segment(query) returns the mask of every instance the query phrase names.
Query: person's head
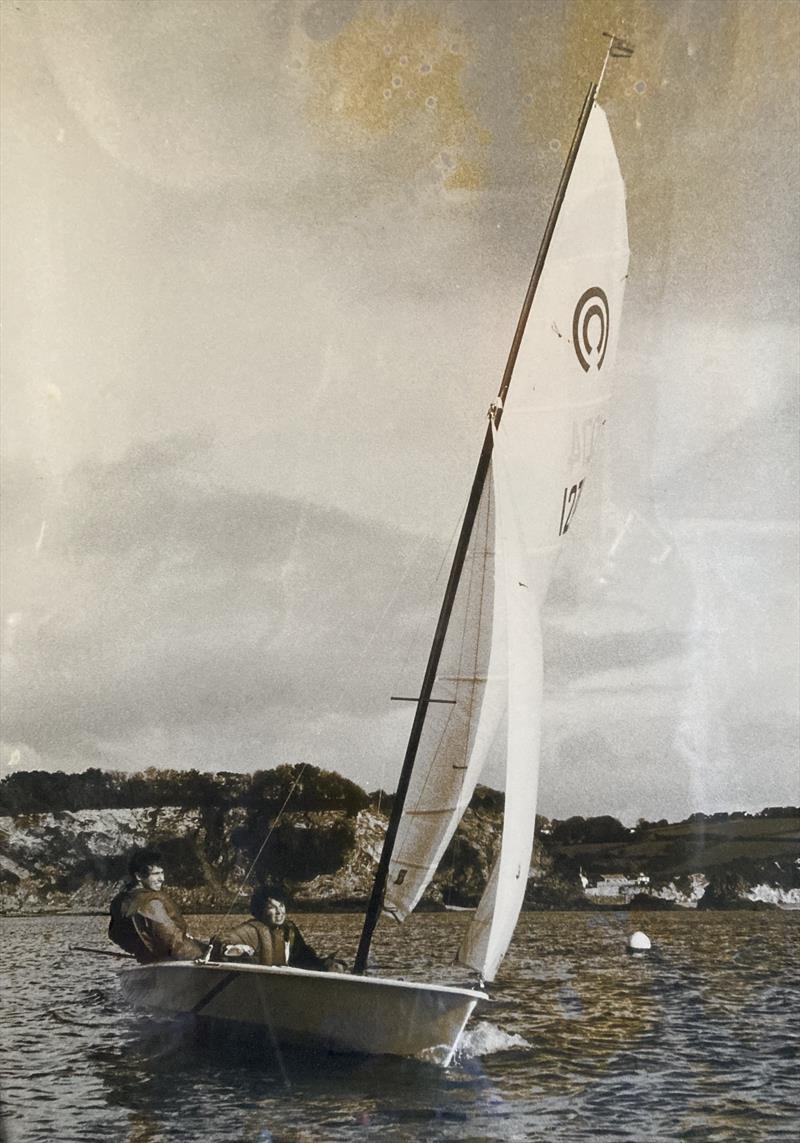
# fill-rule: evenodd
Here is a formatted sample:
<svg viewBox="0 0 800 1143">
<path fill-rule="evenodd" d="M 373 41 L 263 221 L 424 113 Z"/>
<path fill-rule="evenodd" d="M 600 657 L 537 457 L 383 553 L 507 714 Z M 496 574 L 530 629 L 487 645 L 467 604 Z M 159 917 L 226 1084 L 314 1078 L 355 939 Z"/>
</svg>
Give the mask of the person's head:
<svg viewBox="0 0 800 1143">
<path fill-rule="evenodd" d="M 129 865 L 129 872 L 137 885 L 157 892 L 162 888 L 164 881 L 164 871 L 161 863 L 162 859 L 159 852 L 145 849 L 136 852 L 131 859 Z"/>
<path fill-rule="evenodd" d="M 285 894 L 280 886 L 267 884 L 258 887 L 251 896 L 250 907 L 252 915 L 258 920 L 273 926 L 282 925 L 286 918 Z"/>
</svg>

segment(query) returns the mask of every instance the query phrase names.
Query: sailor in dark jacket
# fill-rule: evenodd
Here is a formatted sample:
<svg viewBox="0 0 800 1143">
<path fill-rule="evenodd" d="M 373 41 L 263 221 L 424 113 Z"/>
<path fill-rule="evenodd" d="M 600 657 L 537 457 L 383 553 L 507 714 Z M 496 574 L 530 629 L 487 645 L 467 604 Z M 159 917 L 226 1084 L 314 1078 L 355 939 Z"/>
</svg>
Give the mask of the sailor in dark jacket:
<svg viewBox="0 0 800 1143">
<path fill-rule="evenodd" d="M 306 942 L 296 924 L 287 919 L 282 890 L 273 886 L 261 886 L 254 891 L 250 900 L 251 918 L 232 929 L 212 936 L 212 954 L 215 959 L 247 957 L 262 965 L 280 965 L 324 971 L 341 971 L 342 966 L 331 957 L 321 958 Z"/>
<path fill-rule="evenodd" d="M 187 934 L 187 924 L 180 911 L 168 895 L 161 891 L 165 879 L 160 854 L 153 850 L 141 850 L 134 855 L 128 867 L 132 880 L 111 902 L 108 934 L 111 940 L 144 964 L 169 959 L 192 960 L 204 954 L 205 946 Z"/>
</svg>

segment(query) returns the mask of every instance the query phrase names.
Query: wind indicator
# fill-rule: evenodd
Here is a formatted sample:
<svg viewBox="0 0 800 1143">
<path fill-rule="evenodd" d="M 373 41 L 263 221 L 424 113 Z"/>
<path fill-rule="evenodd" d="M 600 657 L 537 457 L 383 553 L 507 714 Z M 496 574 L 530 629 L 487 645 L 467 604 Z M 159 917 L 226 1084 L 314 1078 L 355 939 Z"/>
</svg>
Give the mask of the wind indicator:
<svg viewBox="0 0 800 1143">
<path fill-rule="evenodd" d="M 634 46 L 627 43 L 619 37 L 610 33 L 604 32 L 603 36 L 609 40 L 609 44 L 606 55 L 596 87 L 595 93 L 595 97 L 600 90 L 609 58 L 630 58 L 634 52 Z"/>
<path fill-rule="evenodd" d="M 604 33 L 602 34 L 610 40 L 609 50 L 609 55 L 613 58 L 630 58 L 634 52 L 634 46 L 628 44 L 620 38 L 610 33 Z"/>
</svg>

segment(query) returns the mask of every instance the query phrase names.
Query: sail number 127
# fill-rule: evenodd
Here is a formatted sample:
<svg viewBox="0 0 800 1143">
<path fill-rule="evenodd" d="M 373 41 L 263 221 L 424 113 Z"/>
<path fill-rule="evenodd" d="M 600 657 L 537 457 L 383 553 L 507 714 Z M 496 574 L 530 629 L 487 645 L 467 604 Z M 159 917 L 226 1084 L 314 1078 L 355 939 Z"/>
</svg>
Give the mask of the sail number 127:
<svg viewBox="0 0 800 1143">
<path fill-rule="evenodd" d="M 582 478 L 578 483 L 570 487 L 564 489 L 560 522 L 559 527 L 559 537 L 567 532 L 580 498 L 584 481 Z"/>
</svg>

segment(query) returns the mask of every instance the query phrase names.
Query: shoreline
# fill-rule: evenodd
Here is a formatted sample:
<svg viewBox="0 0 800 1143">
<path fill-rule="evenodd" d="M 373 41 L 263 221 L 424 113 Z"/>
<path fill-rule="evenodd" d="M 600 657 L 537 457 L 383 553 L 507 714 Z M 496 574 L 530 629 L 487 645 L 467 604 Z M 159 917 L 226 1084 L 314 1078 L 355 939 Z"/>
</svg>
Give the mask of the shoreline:
<svg viewBox="0 0 800 1143">
<path fill-rule="evenodd" d="M 784 905 L 765 902 L 744 900 L 725 905 L 716 905 L 703 908 L 676 905 L 667 908 L 620 904 L 598 905 L 592 903 L 578 906 L 555 906 L 524 908 L 521 914 L 562 913 L 590 914 L 639 913 L 662 913 L 703 914 L 720 912 L 729 913 L 733 912 L 756 913 L 761 912 L 800 913 L 800 906 L 790 904 Z M 0 920 L 20 918 L 47 917 L 109 917 L 106 909 L 43 909 L 39 910 L 0 911 Z M 293 907 L 289 910 L 292 915 L 361 915 L 366 909 L 349 906 L 309 906 L 305 904 L 301 907 Z M 249 911 L 245 909 L 232 912 L 218 908 L 210 909 L 193 908 L 185 910 L 185 916 L 247 916 Z M 454 910 L 434 906 L 415 910 L 416 915 L 450 913 Z M 474 913 L 473 909 L 460 909 L 459 913 Z"/>
</svg>

